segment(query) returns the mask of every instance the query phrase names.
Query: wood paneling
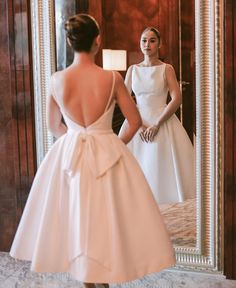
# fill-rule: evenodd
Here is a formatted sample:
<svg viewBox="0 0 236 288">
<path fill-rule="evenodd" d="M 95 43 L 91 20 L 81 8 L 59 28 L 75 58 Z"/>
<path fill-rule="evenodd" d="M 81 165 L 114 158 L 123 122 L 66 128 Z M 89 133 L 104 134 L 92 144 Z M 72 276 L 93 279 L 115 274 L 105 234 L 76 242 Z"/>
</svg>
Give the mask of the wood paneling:
<svg viewBox="0 0 236 288">
<path fill-rule="evenodd" d="M 103 48 L 116 49 L 123 49 L 128 51 L 128 66 L 142 60 L 143 56 L 140 50 L 139 44 L 141 33 L 146 27 L 153 26 L 160 30 L 162 37 L 162 46 L 160 50 L 160 55 L 168 62 L 173 64 L 178 72 L 179 58 L 178 51 L 178 25 L 175 24 L 178 23 L 178 1 L 174 0 L 163 1 L 157 0 L 149 0 L 145 1 L 139 0 L 134 1 L 116 0 L 112 1 L 106 0 L 102 0 L 102 22 L 103 44 Z"/>
<path fill-rule="evenodd" d="M 225 230 L 224 238 L 225 242 L 224 243 L 224 270 L 226 277 L 236 279 L 236 163 L 236 96 L 236 79 L 235 75 L 236 63 L 236 8 L 236 0 L 225 0 L 225 43 L 224 47 L 225 51 L 225 75 L 224 79 L 225 83 L 224 105 L 224 133 L 225 145 L 224 149 L 225 153 L 225 159 L 224 163 L 225 167 L 224 172 L 224 212 L 225 219 L 224 232 Z"/>
<path fill-rule="evenodd" d="M 5 251 L 9 250 L 17 225 L 27 198 L 35 171 L 34 119 L 33 107 L 32 82 L 32 74 L 30 53 L 29 8 L 29 2 L 25 0 L 11 1 L 0 1 L 0 33 L 1 37 L 0 46 L 1 69 L 0 74 L 0 129 L 0 214 L 0 250 Z"/>
<path fill-rule="evenodd" d="M 180 48 L 181 60 L 181 67 L 180 67 L 182 78 L 181 76 L 182 84 L 182 122 L 192 142 L 194 142 L 194 133 L 196 136 L 196 99 L 195 72 L 195 24 L 193 20 L 195 16 L 195 9 L 194 0 L 190 0 L 186 1 L 181 1 L 180 10 L 181 36 L 181 44 Z"/>
</svg>

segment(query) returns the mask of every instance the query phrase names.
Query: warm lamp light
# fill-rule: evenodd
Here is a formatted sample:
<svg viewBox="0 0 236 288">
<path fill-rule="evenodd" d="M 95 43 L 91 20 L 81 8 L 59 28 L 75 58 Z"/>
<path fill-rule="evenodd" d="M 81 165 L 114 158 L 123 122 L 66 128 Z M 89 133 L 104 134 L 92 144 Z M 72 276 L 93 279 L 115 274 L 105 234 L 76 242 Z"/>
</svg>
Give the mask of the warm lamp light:
<svg viewBox="0 0 236 288">
<path fill-rule="evenodd" d="M 103 67 L 106 71 L 107 70 L 126 71 L 127 67 L 127 59 L 126 61 L 127 55 L 127 51 L 125 50 L 118 50 L 104 49 L 102 50 L 103 58 Z"/>
</svg>

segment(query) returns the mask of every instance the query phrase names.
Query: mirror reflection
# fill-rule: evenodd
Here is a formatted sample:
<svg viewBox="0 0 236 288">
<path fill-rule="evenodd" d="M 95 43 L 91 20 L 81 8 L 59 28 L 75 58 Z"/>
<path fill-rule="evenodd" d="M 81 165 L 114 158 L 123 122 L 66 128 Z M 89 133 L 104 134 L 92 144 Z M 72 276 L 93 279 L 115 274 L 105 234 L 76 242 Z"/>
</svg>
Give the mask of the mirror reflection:
<svg viewBox="0 0 236 288">
<path fill-rule="evenodd" d="M 71 63 L 73 56 L 71 49 L 67 46 L 63 26 L 65 19 L 74 14 L 84 12 L 93 15 L 99 22 L 102 32 L 102 48 L 97 57 L 96 63 L 102 67 L 102 49 L 125 50 L 127 54 L 127 63 L 128 71 L 120 71 L 126 82 L 128 88 L 136 100 L 146 127 L 152 128 L 142 134 L 138 133 L 134 138 L 129 147 L 141 165 L 161 210 L 175 246 L 196 247 L 196 218 L 195 159 L 195 89 L 195 50 L 194 45 L 195 41 L 194 32 L 194 0 L 188 1 L 117 1 L 75 1 L 55 0 L 57 57 L 57 70 L 63 69 Z M 122 126 L 123 118 L 117 106 L 113 122 L 113 129 L 118 135 L 121 125 L 124 130 L 126 124 Z M 179 94 L 179 88 L 182 95 L 182 104 L 177 103 L 175 96 Z M 158 119 L 163 116 L 163 110 L 167 111 L 167 117 L 162 118 L 162 122 L 158 128 Z M 145 40 L 156 47 L 146 49 L 144 45 Z M 158 32 L 148 30 L 143 34 L 145 27 L 155 27 Z M 151 59 L 147 54 L 151 52 L 156 55 Z M 178 82 L 176 86 L 175 74 Z M 153 138 L 148 142 L 148 137 Z M 154 135 L 150 135 L 153 131 Z"/>
</svg>

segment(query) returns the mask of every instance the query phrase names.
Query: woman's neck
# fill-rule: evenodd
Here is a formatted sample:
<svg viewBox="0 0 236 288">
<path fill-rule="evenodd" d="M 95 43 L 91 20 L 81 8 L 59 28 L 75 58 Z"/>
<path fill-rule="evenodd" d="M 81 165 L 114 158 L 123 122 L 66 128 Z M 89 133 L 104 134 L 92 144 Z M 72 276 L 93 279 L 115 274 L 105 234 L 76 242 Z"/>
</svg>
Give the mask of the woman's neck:
<svg viewBox="0 0 236 288">
<path fill-rule="evenodd" d="M 160 60 L 158 55 L 153 56 L 149 56 L 145 55 L 144 58 L 143 65 L 148 66 L 153 66 L 158 65 L 162 63 L 161 60 Z"/>
<path fill-rule="evenodd" d="M 91 53 L 83 52 L 75 52 L 74 55 L 74 59 L 72 65 L 83 65 L 94 64 L 95 60 L 95 55 Z"/>
</svg>

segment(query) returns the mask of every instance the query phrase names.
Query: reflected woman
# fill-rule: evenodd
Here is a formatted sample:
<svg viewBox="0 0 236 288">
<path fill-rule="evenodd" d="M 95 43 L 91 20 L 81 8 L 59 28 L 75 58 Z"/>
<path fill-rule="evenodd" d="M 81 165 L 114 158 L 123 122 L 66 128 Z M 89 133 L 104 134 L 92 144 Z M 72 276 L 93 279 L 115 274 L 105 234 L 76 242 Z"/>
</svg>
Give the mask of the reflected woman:
<svg viewBox="0 0 236 288">
<path fill-rule="evenodd" d="M 180 107 L 182 99 L 180 90 L 173 67 L 169 64 L 162 62 L 159 58 L 159 50 L 161 39 L 159 31 L 153 27 L 147 27 L 141 35 L 140 44 L 141 50 L 144 56 L 144 61 L 138 64 L 130 66 L 127 72 L 125 82 L 129 92 L 134 92 L 138 108 L 142 118 L 143 124 L 128 146 L 140 164 L 147 179 L 150 185 L 156 201 L 160 204 L 181 202 L 187 199 L 195 197 L 194 153 L 194 148 L 185 130 L 175 114 L 176 110 Z M 126 121 L 122 127 L 120 133 L 122 135 L 126 129 Z M 167 97 L 169 91 L 171 101 L 167 104 Z"/>
</svg>

